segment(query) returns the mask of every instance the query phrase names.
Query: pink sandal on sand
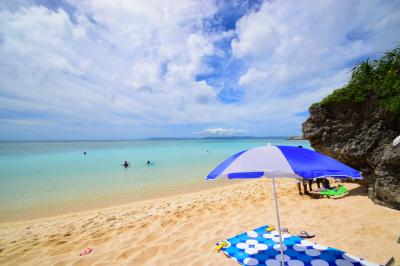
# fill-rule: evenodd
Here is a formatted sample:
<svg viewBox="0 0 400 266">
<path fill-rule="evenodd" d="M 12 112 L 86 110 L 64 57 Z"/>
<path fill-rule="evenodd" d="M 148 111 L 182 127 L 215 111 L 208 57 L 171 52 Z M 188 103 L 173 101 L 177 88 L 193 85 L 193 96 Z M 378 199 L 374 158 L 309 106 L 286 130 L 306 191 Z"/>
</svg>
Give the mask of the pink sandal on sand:
<svg viewBox="0 0 400 266">
<path fill-rule="evenodd" d="M 90 253 L 95 249 L 89 247 L 84 249 L 80 252 L 80 256 L 86 255 Z"/>
</svg>

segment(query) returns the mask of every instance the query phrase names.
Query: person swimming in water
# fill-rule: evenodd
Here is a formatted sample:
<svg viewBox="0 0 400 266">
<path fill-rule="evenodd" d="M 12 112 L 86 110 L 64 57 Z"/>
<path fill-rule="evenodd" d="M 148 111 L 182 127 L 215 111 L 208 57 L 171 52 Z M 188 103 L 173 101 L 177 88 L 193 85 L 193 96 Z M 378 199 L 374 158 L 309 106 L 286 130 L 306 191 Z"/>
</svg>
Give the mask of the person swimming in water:
<svg viewBox="0 0 400 266">
<path fill-rule="evenodd" d="M 146 163 L 147 166 L 150 166 L 154 164 L 154 163 L 148 160 Z"/>
<path fill-rule="evenodd" d="M 130 163 L 129 164 L 126 160 L 122 166 L 126 167 L 125 168 L 129 167 Z"/>
</svg>

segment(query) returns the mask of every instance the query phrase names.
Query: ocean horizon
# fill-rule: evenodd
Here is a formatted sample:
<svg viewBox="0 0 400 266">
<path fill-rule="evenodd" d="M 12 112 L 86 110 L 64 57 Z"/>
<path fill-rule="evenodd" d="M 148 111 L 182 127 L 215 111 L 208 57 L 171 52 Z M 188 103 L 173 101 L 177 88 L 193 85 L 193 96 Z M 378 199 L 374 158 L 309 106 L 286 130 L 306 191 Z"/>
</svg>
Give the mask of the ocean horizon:
<svg viewBox="0 0 400 266">
<path fill-rule="evenodd" d="M 0 139 L 0 143 L 3 142 L 64 142 L 87 141 L 107 141 L 111 142 L 130 141 L 139 141 L 162 140 L 210 140 L 208 139 L 214 140 L 218 140 L 241 139 L 283 139 L 290 140 L 290 138 L 294 136 L 254 136 L 246 135 L 242 136 L 238 135 L 233 135 L 231 136 L 215 136 L 193 137 L 150 137 L 142 138 L 110 139 L 101 139 L 103 138 L 95 139 Z"/>
</svg>

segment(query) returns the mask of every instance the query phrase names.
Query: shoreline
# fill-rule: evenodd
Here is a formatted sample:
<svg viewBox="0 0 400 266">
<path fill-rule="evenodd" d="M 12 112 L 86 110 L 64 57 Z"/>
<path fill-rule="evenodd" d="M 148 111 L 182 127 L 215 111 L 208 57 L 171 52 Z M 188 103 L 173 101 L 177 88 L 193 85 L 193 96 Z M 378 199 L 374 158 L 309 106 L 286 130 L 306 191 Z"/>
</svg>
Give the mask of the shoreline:
<svg viewBox="0 0 400 266">
<path fill-rule="evenodd" d="M 177 186 L 171 186 L 169 187 L 161 186 L 155 189 L 148 195 L 148 191 L 140 193 L 136 190 L 120 192 L 115 192 L 97 197 L 89 196 L 90 197 L 83 196 L 78 199 L 72 199 L 55 203 L 40 204 L 34 207 L 11 208 L 6 210 L 0 210 L 0 225 L 6 223 L 15 223 L 27 221 L 36 220 L 87 212 L 110 208 L 153 200 L 161 199 L 198 192 L 231 185 L 237 183 L 244 182 L 241 180 L 234 180 L 221 179 L 217 180 L 200 182 L 190 182 Z"/>
<path fill-rule="evenodd" d="M 131 203 L 112 207 L 40 219 L 0 224 L 0 265 L 7 265 L 79 265 L 83 264 L 98 265 L 190 265 L 238 265 L 232 260 L 214 250 L 215 243 L 251 229 L 268 224 L 275 224 L 275 213 L 270 179 L 260 179 L 247 181 L 201 191 Z M 400 212 L 395 210 L 373 204 L 367 197 L 365 189 L 354 183 L 345 183 L 350 191 L 348 196 L 338 199 L 314 199 L 298 195 L 293 180 L 281 180 L 277 181 L 278 200 L 282 226 L 288 228 L 293 235 L 303 230 L 317 234 L 311 241 L 343 250 L 376 263 L 383 263 L 392 255 L 399 262 L 400 246 L 396 243 L 400 226 Z M 94 248 L 94 252 L 86 256 L 79 257 L 79 252 L 86 247 Z"/>
</svg>

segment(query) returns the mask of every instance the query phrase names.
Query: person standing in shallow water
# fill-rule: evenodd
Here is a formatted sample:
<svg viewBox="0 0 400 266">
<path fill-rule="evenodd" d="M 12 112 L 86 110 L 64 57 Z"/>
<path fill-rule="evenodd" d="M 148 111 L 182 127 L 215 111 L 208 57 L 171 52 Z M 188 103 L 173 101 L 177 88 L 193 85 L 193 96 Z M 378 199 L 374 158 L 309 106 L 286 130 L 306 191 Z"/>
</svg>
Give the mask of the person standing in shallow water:
<svg viewBox="0 0 400 266">
<path fill-rule="evenodd" d="M 122 166 L 126 167 L 125 168 L 129 167 L 130 164 L 126 161 L 125 161 Z"/>
</svg>

